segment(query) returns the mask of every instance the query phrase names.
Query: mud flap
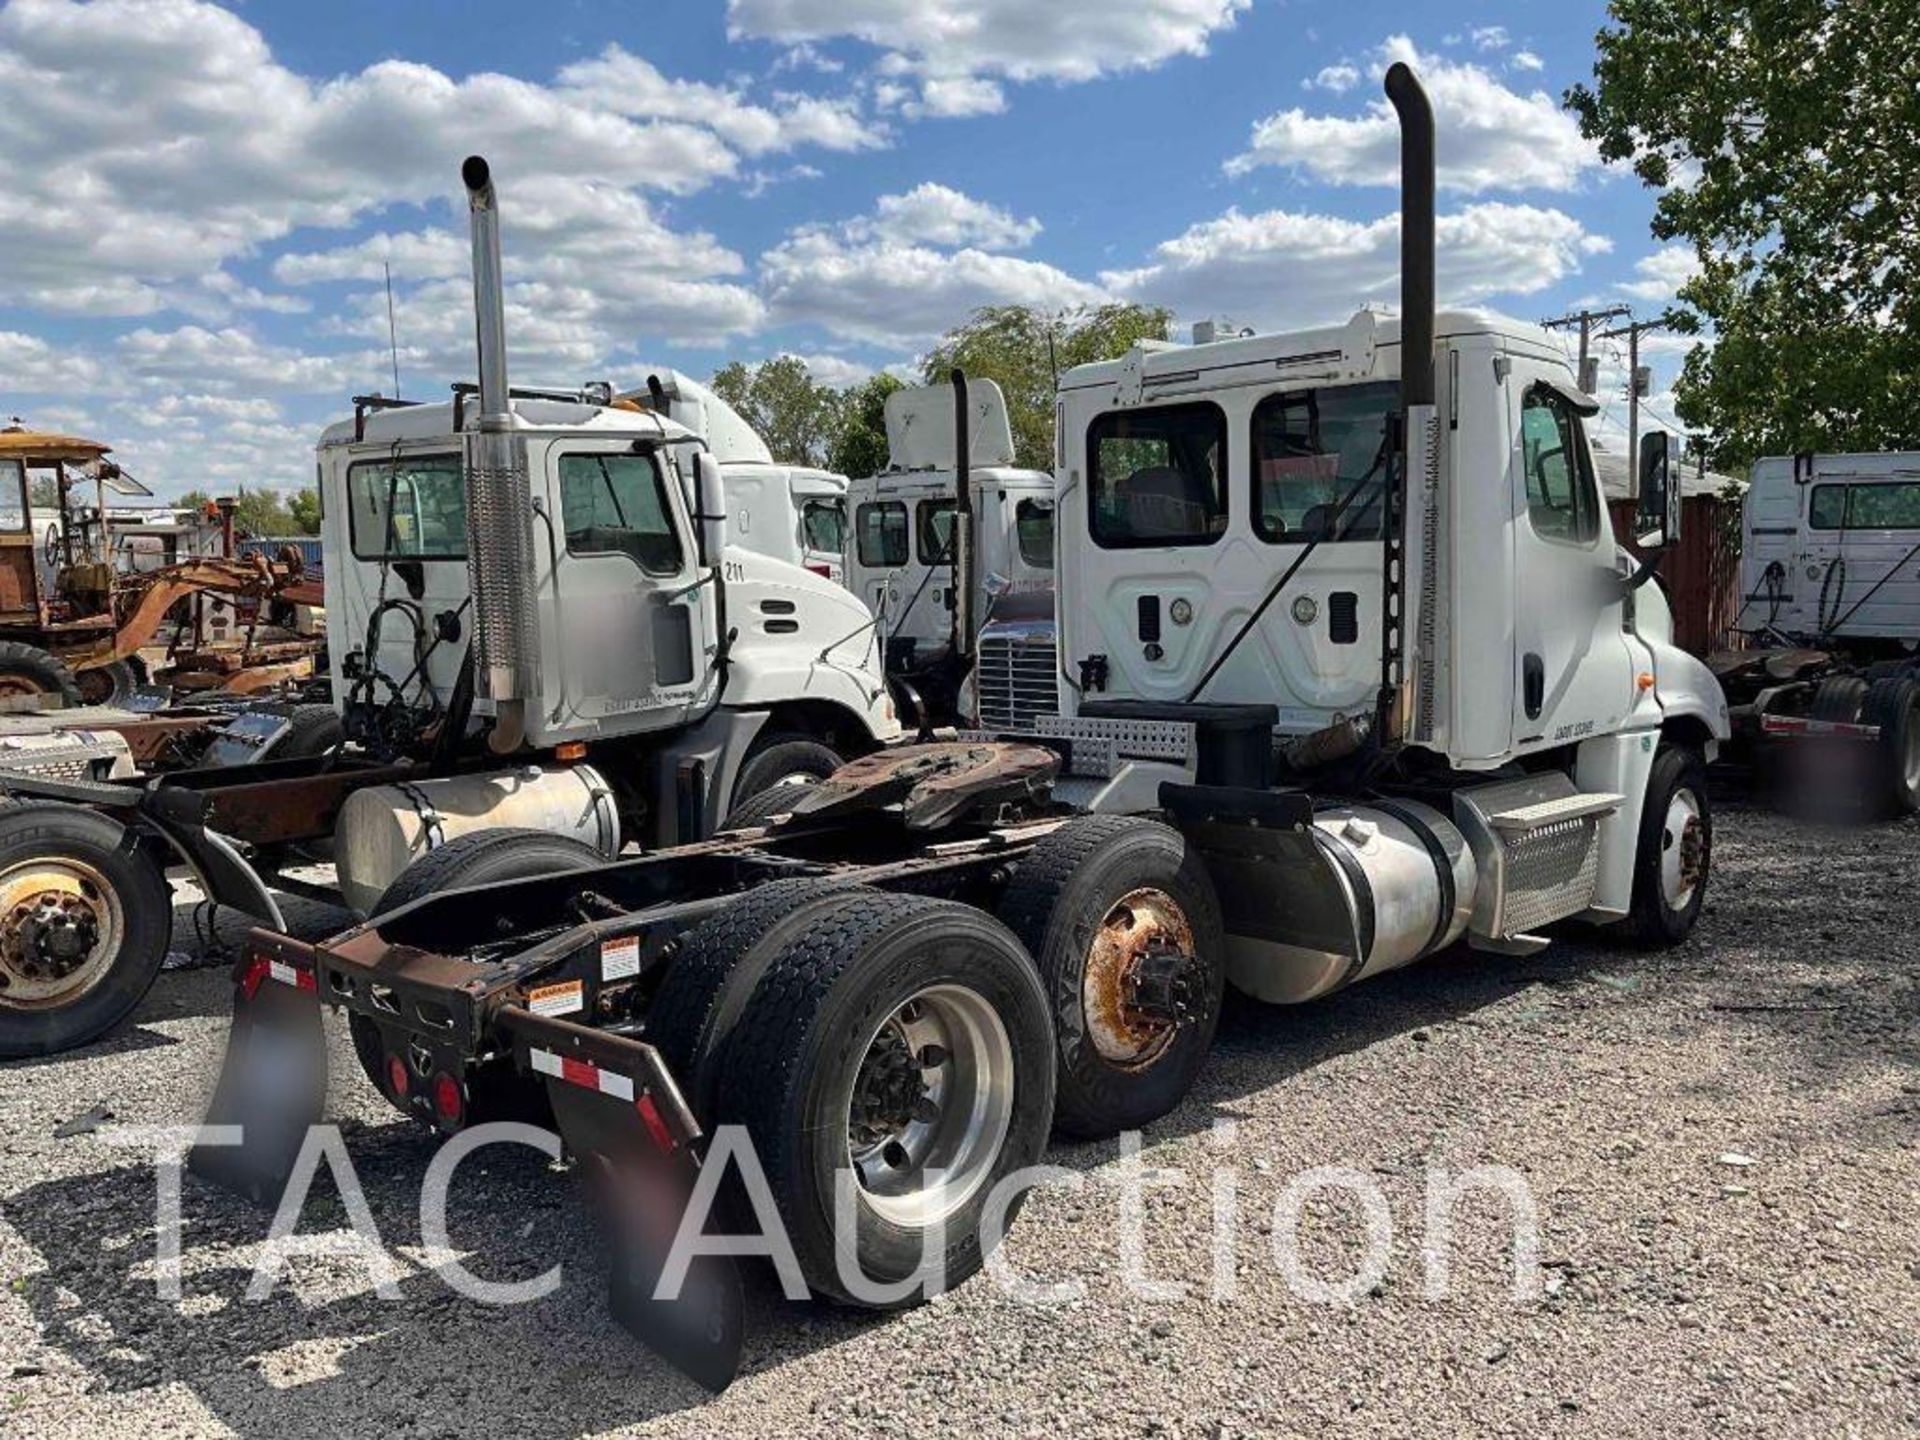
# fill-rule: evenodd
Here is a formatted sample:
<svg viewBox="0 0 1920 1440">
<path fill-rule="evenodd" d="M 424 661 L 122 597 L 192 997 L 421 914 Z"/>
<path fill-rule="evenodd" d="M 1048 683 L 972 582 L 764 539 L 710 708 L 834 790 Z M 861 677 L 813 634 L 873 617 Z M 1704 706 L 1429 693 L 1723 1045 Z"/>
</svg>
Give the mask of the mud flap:
<svg viewBox="0 0 1920 1440">
<path fill-rule="evenodd" d="M 641 1042 L 519 1010 L 501 1014 L 500 1027 L 512 1035 L 517 1062 L 525 1072 L 544 1076 L 560 1136 L 578 1163 L 611 1242 L 610 1309 L 617 1321 L 664 1359 L 711 1392 L 720 1392 L 736 1377 L 741 1357 L 744 1324 L 742 1287 L 737 1265 L 729 1255 L 694 1256 L 675 1294 L 662 1296 L 660 1283 L 700 1168 L 692 1142 L 700 1132 L 656 1050 Z"/>
<path fill-rule="evenodd" d="M 309 1129 L 322 1119 L 327 1086 L 327 1056 L 320 1004 L 310 948 L 280 937 L 257 934 L 235 966 L 233 1013 L 228 1048 L 203 1126 L 239 1127 L 240 1144 L 198 1144 L 188 1153 L 188 1169 L 201 1177 L 264 1205 L 277 1205 Z"/>
</svg>

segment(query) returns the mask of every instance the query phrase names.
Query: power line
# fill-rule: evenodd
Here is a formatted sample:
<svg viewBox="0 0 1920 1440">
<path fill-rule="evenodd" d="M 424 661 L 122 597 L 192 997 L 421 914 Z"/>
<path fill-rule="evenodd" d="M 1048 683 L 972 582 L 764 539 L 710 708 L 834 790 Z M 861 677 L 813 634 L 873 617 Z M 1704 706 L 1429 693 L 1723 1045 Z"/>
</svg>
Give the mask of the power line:
<svg viewBox="0 0 1920 1440">
<path fill-rule="evenodd" d="M 1577 329 L 1579 336 L 1579 363 L 1577 373 L 1578 384 L 1587 386 L 1587 370 L 1591 340 L 1595 327 L 1615 319 L 1631 317 L 1631 309 L 1624 305 L 1615 305 L 1599 311 L 1585 309 L 1541 322 L 1545 329 Z"/>
<path fill-rule="evenodd" d="M 1627 325 L 1602 334 L 1602 340 L 1626 336 L 1629 350 L 1628 385 L 1629 409 L 1628 462 L 1628 498 L 1637 499 L 1640 493 L 1639 476 L 1639 438 L 1641 397 L 1640 337 L 1645 333 L 1664 328 L 1663 320 L 1630 321 Z"/>
</svg>

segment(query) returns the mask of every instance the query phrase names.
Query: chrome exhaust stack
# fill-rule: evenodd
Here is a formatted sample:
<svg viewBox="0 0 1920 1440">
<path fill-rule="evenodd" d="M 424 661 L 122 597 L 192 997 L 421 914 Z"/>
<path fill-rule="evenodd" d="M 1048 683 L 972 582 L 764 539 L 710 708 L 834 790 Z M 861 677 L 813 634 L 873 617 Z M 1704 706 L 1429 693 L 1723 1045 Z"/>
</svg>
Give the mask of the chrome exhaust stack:
<svg viewBox="0 0 1920 1440">
<path fill-rule="evenodd" d="M 511 753 L 524 743 L 527 694 L 538 639 L 533 591 L 531 508 L 524 445 L 515 432 L 507 370 L 503 283 L 497 200 L 488 162 L 477 154 L 464 160 L 461 170 L 469 201 L 480 409 L 466 480 L 468 563 L 472 612 L 475 697 L 492 702 L 495 718 L 488 745 L 497 753 Z"/>
</svg>

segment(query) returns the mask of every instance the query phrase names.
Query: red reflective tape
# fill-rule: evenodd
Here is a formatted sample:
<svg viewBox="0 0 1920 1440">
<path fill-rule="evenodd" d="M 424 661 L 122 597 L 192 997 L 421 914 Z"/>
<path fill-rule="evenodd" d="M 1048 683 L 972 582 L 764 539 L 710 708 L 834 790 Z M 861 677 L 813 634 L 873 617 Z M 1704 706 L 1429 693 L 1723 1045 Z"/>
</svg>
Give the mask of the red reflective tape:
<svg viewBox="0 0 1920 1440">
<path fill-rule="evenodd" d="M 597 1091 L 599 1087 L 599 1070 L 594 1064 L 569 1057 L 561 1057 L 561 1078 L 575 1085 Z"/>
<path fill-rule="evenodd" d="M 636 1101 L 636 1108 L 651 1136 L 662 1151 L 671 1152 L 675 1147 L 674 1138 L 650 1093 L 643 1091 Z"/>
<path fill-rule="evenodd" d="M 269 973 L 269 962 L 264 956 L 253 956 L 240 979 L 240 988 L 245 998 L 250 1001 L 255 998 L 260 985 Z"/>
</svg>

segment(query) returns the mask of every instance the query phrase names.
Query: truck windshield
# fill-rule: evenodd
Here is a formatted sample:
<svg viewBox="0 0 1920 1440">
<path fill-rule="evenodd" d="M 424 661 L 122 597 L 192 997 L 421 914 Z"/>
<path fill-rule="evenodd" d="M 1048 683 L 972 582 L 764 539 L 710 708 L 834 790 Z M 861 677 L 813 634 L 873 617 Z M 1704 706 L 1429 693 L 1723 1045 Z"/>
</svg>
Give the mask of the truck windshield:
<svg viewBox="0 0 1920 1440">
<path fill-rule="evenodd" d="M 1381 497 L 1384 492 L 1388 425 L 1397 403 L 1397 387 L 1388 382 L 1271 395 L 1260 402 L 1253 414 L 1254 522 L 1257 532 L 1271 543 L 1378 540 L 1381 536 Z"/>
<path fill-rule="evenodd" d="M 585 453 L 564 455 L 559 460 L 561 507 L 569 555 L 619 554 L 629 557 L 648 575 L 673 575 L 682 569 L 682 552 L 668 503 L 664 478 L 653 456 L 627 453 Z"/>
<path fill-rule="evenodd" d="M 1015 526 L 1017 545 L 1022 561 L 1031 568 L 1050 569 L 1054 562 L 1054 505 L 1024 498 L 1015 509 Z"/>
<path fill-rule="evenodd" d="M 466 519 L 464 469 L 459 455 L 443 455 L 354 463 L 349 468 L 347 481 L 350 541 L 355 557 L 366 560 L 461 560 L 466 556 Z"/>
<path fill-rule="evenodd" d="M 1228 515 L 1226 487 L 1227 429 L 1224 412 L 1212 403 L 1199 403 L 1107 413 L 1095 419 L 1089 429 L 1090 529 L 1095 542 L 1104 548 L 1209 545 L 1225 533 Z"/>
<path fill-rule="evenodd" d="M 803 539 L 807 550 L 841 554 L 845 550 L 845 513 L 843 501 L 835 500 L 811 500 L 804 503 L 802 510 Z"/>
<path fill-rule="evenodd" d="M 870 567 L 897 567 L 905 565 L 909 558 L 908 527 L 906 507 L 898 502 L 876 502 L 861 505 L 856 512 L 857 546 L 860 564 Z"/>
</svg>

